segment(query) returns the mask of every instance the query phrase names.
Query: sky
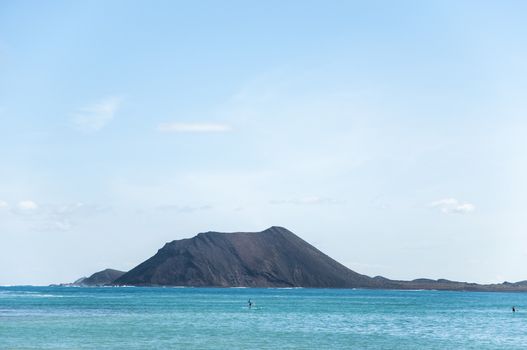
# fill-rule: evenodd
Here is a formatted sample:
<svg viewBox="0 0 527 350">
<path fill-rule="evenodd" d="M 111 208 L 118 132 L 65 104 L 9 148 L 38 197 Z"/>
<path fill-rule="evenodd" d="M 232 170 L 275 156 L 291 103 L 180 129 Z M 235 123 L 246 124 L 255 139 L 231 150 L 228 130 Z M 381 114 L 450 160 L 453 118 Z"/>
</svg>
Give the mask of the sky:
<svg viewBox="0 0 527 350">
<path fill-rule="evenodd" d="M 357 272 L 397 279 L 438 278 L 486 283 L 527 280 L 527 152 L 527 1 L 151 1 L 4 1 L 0 2 L 0 285 L 66 283 L 105 268 L 128 270 L 153 255 L 165 242 L 190 237 L 205 231 L 260 231 L 274 225 L 286 227 L 336 260 Z"/>
</svg>

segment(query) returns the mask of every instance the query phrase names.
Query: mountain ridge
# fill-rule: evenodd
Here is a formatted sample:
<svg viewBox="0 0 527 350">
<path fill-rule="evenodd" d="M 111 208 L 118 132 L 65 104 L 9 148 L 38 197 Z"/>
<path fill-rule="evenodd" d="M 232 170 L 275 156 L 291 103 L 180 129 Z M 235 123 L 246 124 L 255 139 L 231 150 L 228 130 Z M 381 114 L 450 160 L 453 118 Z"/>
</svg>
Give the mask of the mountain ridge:
<svg viewBox="0 0 527 350">
<path fill-rule="evenodd" d="M 72 283 L 60 284 L 60 286 L 75 286 L 88 287 L 107 286 L 112 285 L 114 281 L 125 273 L 125 271 L 122 271 L 108 268 L 94 273 L 88 277 L 82 277 L 76 280 Z"/>
<path fill-rule="evenodd" d="M 352 279 L 362 279 L 361 285 L 367 283 L 368 277 L 354 272 L 332 259 L 291 232 L 281 227 L 274 226 L 261 232 L 245 232 L 223 233 L 212 231 L 201 233 L 192 238 L 168 242 L 155 255 L 116 280 L 115 284 L 148 285 L 171 285 L 236 287 L 329 287 L 352 288 L 355 284 Z"/>
<path fill-rule="evenodd" d="M 411 281 L 392 280 L 381 276 L 370 277 L 354 271 L 339 263 L 287 229 L 277 226 L 273 226 L 261 232 L 236 232 L 226 233 L 211 231 L 200 233 L 193 237 L 168 242 L 151 257 L 130 270 L 107 283 L 108 285 L 218 287 L 279 287 L 405 289 L 446 290 L 461 291 L 527 291 L 526 280 L 514 283 L 506 282 L 499 284 L 480 284 L 437 279 L 418 278 Z"/>
</svg>

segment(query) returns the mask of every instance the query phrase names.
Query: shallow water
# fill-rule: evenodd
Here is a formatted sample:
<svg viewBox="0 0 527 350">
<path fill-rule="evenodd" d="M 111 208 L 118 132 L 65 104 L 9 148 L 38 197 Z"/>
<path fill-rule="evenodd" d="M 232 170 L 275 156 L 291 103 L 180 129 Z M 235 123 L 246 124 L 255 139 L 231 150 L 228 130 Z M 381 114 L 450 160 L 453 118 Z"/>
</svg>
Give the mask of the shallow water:
<svg viewBox="0 0 527 350">
<path fill-rule="evenodd" d="M 527 293 L 488 293 L 466 292 L 306 289 L 226 289 L 204 288 L 142 288 L 0 287 L 0 349 L 259 349 L 527 349 Z M 249 298 L 256 304 L 251 310 L 246 306 Z M 511 305 L 517 306 L 519 312 L 511 313 Z"/>
</svg>

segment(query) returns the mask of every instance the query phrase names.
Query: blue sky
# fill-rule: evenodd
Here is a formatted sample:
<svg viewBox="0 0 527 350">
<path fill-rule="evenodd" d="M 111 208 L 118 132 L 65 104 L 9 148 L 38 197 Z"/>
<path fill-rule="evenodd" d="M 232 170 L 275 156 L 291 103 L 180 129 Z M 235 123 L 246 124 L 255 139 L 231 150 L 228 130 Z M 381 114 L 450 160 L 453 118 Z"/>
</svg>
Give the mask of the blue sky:
<svg viewBox="0 0 527 350">
<path fill-rule="evenodd" d="M 526 3 L 521 1 L 371 1 L 234 2 L 116 1 L 3 1 L 0 5 L 0 262 L 0 284 L 43 284 L 69 281 L 107 267 L 128 270 L 151 255 L 167 241 L 188 237 L 202 231 L 258 231 L 273 225 L 285 226 L 347 266 L 362 273 L 405 279 L 424 277 L 490 282 L 527 280 L 523 266 L 527 260 L 525 211 L 527 194 L 527 116 L 527 48 Z"/>
</svg>

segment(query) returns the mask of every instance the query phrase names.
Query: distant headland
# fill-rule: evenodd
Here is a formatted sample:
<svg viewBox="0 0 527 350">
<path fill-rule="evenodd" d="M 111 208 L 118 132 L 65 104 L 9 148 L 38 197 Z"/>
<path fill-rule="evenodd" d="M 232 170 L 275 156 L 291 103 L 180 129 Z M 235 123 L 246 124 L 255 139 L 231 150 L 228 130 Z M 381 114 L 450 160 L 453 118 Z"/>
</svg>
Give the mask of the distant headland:
<svg viewBox="0 0 527 350">
<path fill-rule="evenodd" d="M 485 291 L 522 292 L 527 291 L 527 281 L 486 285 L 446 280 L 418 279 L 410 281 L 391 280 L 380 276 L 370 277 L 353 271 L 326 255 L 285 228 L 274 226 L 261 232 L 235 233 L 206 232 L 189 239 L 176 240 L 166 244 L 153 256 L 127 272 L 107 269 L 65 285 L 82 286 L 178 286 L 201 287 L 258 287 L 262 288 L 275 287 L 333 288 L 404 289 L 446 290 L 459 291 Z"/>
</svg>

